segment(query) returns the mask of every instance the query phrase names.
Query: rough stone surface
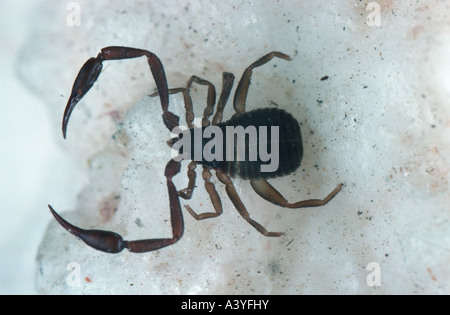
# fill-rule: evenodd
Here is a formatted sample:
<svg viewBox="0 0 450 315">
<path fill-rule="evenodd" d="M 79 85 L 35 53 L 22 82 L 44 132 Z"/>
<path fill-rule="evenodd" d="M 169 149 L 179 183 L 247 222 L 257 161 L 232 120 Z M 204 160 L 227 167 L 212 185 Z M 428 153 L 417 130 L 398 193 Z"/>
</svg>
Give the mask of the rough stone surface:
<svg viewBox="0 0 450 315">
<path fill-rule="evenodd" d="M 250 294 L 340 294 L 449 293 L 450 256 L 449 213 L 450 146 L 449 81 L 450 30 L 448 1 L 410 2 L 379 1 L 380 26 L 369 26 L 374 22 L 367 1 L 300 2 L 182 1 L 147 2 L 131 1 L 125 6 L 103 1 L 78 1 L 81 11 L 80 26 L 68 27 L 65 3 L 46 1 L 45 8 L 35 17 L 53 22 L 34 24 L 19 70 L 23 80 L 50 105 L 57 134 L 64 106 L 74 79 L 82 63 L 105 46 L 120 45 L 144 48 L 154 52 L 164 61 L 170 87 L 184 86 L 192 74 L 211 80 L 220 92 L 222 71 L 231 71 L 239 78 L 246 66 L 269 51 L 278 50 L 291 55 L 292 61 L 275 60 L 255 70 L 248 98 L 248 109 L 277 106 L 291 112 L 301 124 L 305 153 L 302 165 L 294 175 L 270 181 L 291 201 L 324 197 L 341 182 L 346 183 L 342 191 L 327 207 L 297 210 L 282 209 L 264 201 L 252 191 L 248 181 L 234 180 L 235 185 L 252 217 L 270 230 L 286 232 L 280 239 L 263 237 L 241 218 L 226 195 L 223 185 L 214 177 L 213 182 L 222 198 L 224 213 L 218 218 L 197 222 L 185 211 L 185 235 L 177 244 L 159 251 L 143 254 L 122 253 L 110 255 L 89 248 L 51 221 L 38 253 L 36 281 L 39 293 L 73 293 Z M 108 62 L 98 82 L 73 113 L 66 141 L 60 143 L 79 161 L 85 171 L 79 178 L 90 178 L 75 204 L 51 204 L 65 217 L 76 225 L 117 231 L 127 239 L 157 238 L 171 235 L 167 191 L 163 174 L 170 152 L 165 142 L 170 136 L 161 121 L 161 109 L 158 99 L 147 97 L 155 88 L 146 61 L 142 59 Z M 193 200 L 181 202 L 202 213 L 213 210 L 199 174 Z M 206 88 L 193 89 L 196 116 L 200 117 L 205 106 Z M 170 109 L 181 117 L 185 115 L 180 95 L 171 97 Z M 185 161 L 182 171 L 175 179 L 177 189 L 184 188 L 187 182 Z M 231 117 L 234 108 L 228 102 L 225 119 Z M 382 281 L 377 283 L 377 270 Z"/>
</svg>

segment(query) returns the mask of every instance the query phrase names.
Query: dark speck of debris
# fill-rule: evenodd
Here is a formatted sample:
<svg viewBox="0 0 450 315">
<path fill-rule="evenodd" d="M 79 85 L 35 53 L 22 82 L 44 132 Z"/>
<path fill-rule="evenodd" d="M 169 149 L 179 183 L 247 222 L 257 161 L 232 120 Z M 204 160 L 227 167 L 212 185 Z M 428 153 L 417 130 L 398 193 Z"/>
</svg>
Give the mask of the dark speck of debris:
<svg viewBox="0 0 450 315">
<path fill-rule="evenodd" d="M 144 226 L 141 221 L 140 218 L 136 218 L 135 220 L 135 224 L 139 227 L 141 228 L 144 227 Z"/>
<path fill-rule="evenodd" d="M 270 104 L 275 106 L 278 107 L 280 106 L 275 102 L 271 100 L 270 103 Z"/>
<path fill-rule="evenodd" d="M 329 77 L 329 76 L 325 76 L 323 77 L 319 80 L 324 81 L 330 78 Z"/>
<path fill-rule="evenodd" d="M 285 245 L 286 247 L 290 245 L 295 239 L 293 239 Z"/>
</svg>

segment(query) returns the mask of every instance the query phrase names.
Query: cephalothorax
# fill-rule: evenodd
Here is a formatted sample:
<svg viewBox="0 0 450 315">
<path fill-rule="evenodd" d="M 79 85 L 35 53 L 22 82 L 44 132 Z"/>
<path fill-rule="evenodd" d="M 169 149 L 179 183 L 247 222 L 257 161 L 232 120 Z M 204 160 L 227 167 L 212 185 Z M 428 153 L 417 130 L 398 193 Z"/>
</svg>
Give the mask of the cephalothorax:
<svg viewBox="0 0 450 315">
<path fill-rule="evenodd" d="M 117 253 L 126 248 L 132 252 L 144 252 L 153 251 L 174 244 L 182 237 L 184 230 L 184 222 L 179 197 L 190 199 L 193 193 L 196 177 L 195 169 L 198 163 L 203 167 L 202 176 L 205 182 L 205 187 L 211 199 L 215 212 L 197 214 L 189 206 L 185 207 L 195 219 L 200 220 L 219 216 L 222 212 L 221 200 L 213 184 L 210 180 L 213 170 L 218 178 L 225 186 L 226 192 L 237 210 L 245 220 L 265 236 L 282 236 L 281 232 L 271 232 L 252 219 L 236 191 L 230 177 L 238 177 L 249 180 L 254 191 L 263 198 L 276 205 L 289 208 L 316 207 L 326 205 L 341 189 L 343 184 L 338 185 L 325 199 L 313 199 L 290 203 L 273 187 L 265 179 L 287 175 L 296 170 L 301 162 L 303 150 L 299 123 L 286 111 L 275 108 L 264 108 L 245 113 L 245 105 L 253 69 L 263 65 L 275 57 L 291 61 L 289 56 L 279 52 L 270 52 L 246 68 L 237 86 L 233 103 L 236 114 L 228 121 L 222 122 L 223 112 L 234 82 L 234 74 L 223 72 L 223 85 L 211 123 L 208 118 L 213 114 L 216 101 L 215 86 L 210 82 L 193 75 L 185 88 L 169 89 L 163 65 L 157 56 L 149 51 L 134 48 L 114 46 L 103 48 L 96 58 L 90 58 L 81 68 L 75 81 L 63 116 L 62 131 L 65 139 L 69 119 L 74 107 L 93 85 L 101 72 L 103 61 L 135 58 L 143 56 L 147 58 L 158 91 L 151 96 L 159 96 L 163 112 L 162 116 L 165 126 L 171 131 L 178 127 L 179 117 L 168 110 L 169 102 L 169 94 L 183 93 L 186 111 L 186 122 L 190 131 L 195 132 L 193 107 L 189 89 L 194 82 L 208 87 L 207 103 L 202 120 L 202 127 L 217 126 L 222 130 L 229 126 L 275 127 L 278 132 L 278 166 L 274 172 L 261 172 L 262 158 L 259 154 L 255 160 L 192 160 L 188 167 L 188 187 L 178 192 L 171 178 L 180 172 L 180 161 L 172 159 L 167 163 L 164 174 L 167 180 L 172 231 L 172 238 L 151 239 L 126 241 L 118 234 L 110 231 L 81 229 L 64 220 L 49 204 L 49 209 L 57 221 L 68 231 L 81 239 L 88 245 L 98 250 L 110 253 Z M 247 139 L 244 143 L 244 152 L 248 153 L 251 143 Z M 171 147 L 180 139 L 176 138 L 168 142 Z M 262 145 L 257 141 L 256 147 Z"/>
</svg>

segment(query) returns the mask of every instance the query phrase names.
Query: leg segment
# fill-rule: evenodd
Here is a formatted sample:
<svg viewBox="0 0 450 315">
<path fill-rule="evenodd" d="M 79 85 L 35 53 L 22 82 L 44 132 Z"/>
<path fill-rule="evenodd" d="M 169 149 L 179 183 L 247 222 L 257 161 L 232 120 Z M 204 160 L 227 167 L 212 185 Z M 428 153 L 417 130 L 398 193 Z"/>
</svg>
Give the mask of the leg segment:
<svg viewBox="0 0 450 315">
<path fill-rule="evenodd" d="M 186 117 L 185 115 L 187 126 L 188 124 L 188 128 L 192 128 L 194 127 L 193 123 L 194 117 L 192 101 L 192 99 L 189 93 L 189 90 L 185 88 L 173 88 L 175 89 L 170 89 L 168 90 L 168 94 L 173 94 L 182 93 L 183 95 L 186 113 Z M 158 94 L 160 93 L 156 92 L 148 96 L 153 97 L 160 95 Z"/>
<path fill-rule="evenodd" d="M 239 114 L 245 113 L 245 105 L 252 74 L 254 68 L 261 66 L 265 64 L 275 57 L 290 61 L 291 59 L 289 56 L 280 52 L 271 52 L 256 61 L 248 67 L 247 67 L 242 76 L 237 87 L 234 98 L 234 104 L 233 104 L 235 111 Z"/>
<path fill-rule="evenodd" d="M 172 177 L 176 175 L 180 170 L 180 163 L 170 160 L 165 169 L 165 175 L 167 179 L 167 183 L 169 195 L 170 211 L 173 238 L 157 239 L 151 239 L 131 241 L 126 241 L 118 234 L 110 231 L 98 230 L 88 230 L 82 229 L 71 224 L 65 220 L 49 205 L 50 210 L 57 222 L 69 232 L 82 240 L 88 245 L 95 249 L 109 253 L 119 253 L 125 248 L 132 252 L 147 252 L 157 250 L 175 243 L 182 237 L 184 230 L 184 223 L 178 196 L 175 186 L 172 181 Z"/>
<path fill-rule="evenodd" d="M 179 117 L 168 111 L 169 100 L 168 102 L 168 90 L 167 81 L 162 63 L 156 55 L 148 51 L 129 47 L 112 46 L 103 48 L 96 58 L 90 58 L 81 68 L 73 85 L 71 94 L 65 109 L 62 125 L 63 137 L 66 138 L 67 125 L 71 114 L 76 105 L 90 89 L 98 78 L 103 66 L 103 61 L 135 58 L 143 56 L 146 56 L 149 65 L 159 93 L 163 112 L 163 120 L 167 128 L 171 130 L 178 125 Z"/>
<path fill-rule="evenodd" d="M 226 191 L 229 197 L 237 210 L 246 221 L 250 223 L 253 227 L 265 236 L 277 237 L 282 235 L 284 233 L 278 232 L 270 232 L 265 229 L 262 225 L 250 218 L 249 214 L 236 191 L 232 182 L 230 178 L 226 174 L 219 170 L 216 170 L 216 174 L 219 179 L 222 183 L 226 185 Z"/>
<path fill-rule="evenodd" d="M 205 187 L 209 195 L 211 200 L 214 207 L 215 212 L 205 213 L 199 214 L 195 213 L 189 205 L 185 206 L 189 213 L 197 220 L 201 220 L 219 216 L 223 213 L 223 210 L 220 198 L 215 188 L 214 184 L 209 181 L 212 175 L 208 167 L 204 167 L 202 175 L 205 182 Z"/>
<path fill-rule="evenodd" d="M 188 185 L 188 187 L 178 191 L 178 195 L 184 199 L 191 199 L 193 192 L 193 191 L 195 187 L 196 173 L 195 171 L 197 164 L 195 161 L 191 161 L 189 165 L 188 166 L 188 170 L 187 175 L 189 180 Z"/>
<path fill-rule="evenodd" d="M 343 188 L 343 184 L 339 184 L 325 199 L 315 199 L 305 200 L 293 203 L 289 203 L 277 190 L 264 179 L 254 180 L 250 182 L 255 192 L 261 196 L 264 199 L 274 204 L 282 207 L 291 208 L 317 207 L 326 205 L 330 200 L 334 198 L 337 193 Z"/>
<path fill-rule="evenodd" d="M 217 106 L 216 112 L 214 116 L 212 121 L 212 125 L 217 125 L 221 123 L 223 115 L 224 108 L 227 102 L 234 82 L 234 78 L 235 78 L 233 74 L 228 72 L 224 72 L 223 75 L 223 81 L 221 94 L 218 101 Z"/>
<path fill-rule="evenodd" d="M 186 111 L 186 120 L 189 128 L 193 127 L 192 123 L 194 116 L 192 106 L 192 99 L 190 95 L 189 90 L 193 82 L 194 82 L 208 86 L 207 105 L 205 109 L 202 124 L 204 127 L 209 125 L 208 117 L 212 114 L 216 96 L 215 89 L 212 83 L 206 80 L 193 76 L 192 76 L 189 81 L 186 88 L 181 88 L 169 89 L 169 94 L 183 93 L 184 100 Z M 221 94 L 218 101 L 215 115 L 213 116 L 212 125 L 217 125 L 221 123 L 223 115 L 224 108 L 229 98 L 234 81 L 235 78 L 233 74 L 228 72 L 223 72 L 223 82 Z M 155 97 L 160 93 L 156 92 L 150 95 L 150 97 Z"/>
<path fill-rule="evenodd" d="M 204 110 L 202 124 L 203 128 L 204 127 L 210 126 L 209 117 L 213 112 L 214 106 L 216 99 L 216 93 L 214 85 L 210 82 L 193 75 L 188 82 L 186 89 L 189 91 L 191 87 L 194 82 L 201 85 L 205 85 L 208 86 L 207 99 L 207 105 L 205 109 Z"/>
<path fill-rule="evenodd" d="M 193 75 L 189 80 L 187 84 L 186 88 L 177 88 L 169 90 L 169 94 L 183 93 L 184 100 L 186 112 L 186 121 L 189 128 L 193 128 L 192 122 L 194 118 L 192 103 L 192 99 L 190 95 L 190 88 L 194 82 L 198 84 L 208 86 L 207 99 L 207 105 L 204 111 L 202 122 L 202 126 L 206 127 L 210 125 L 208 118 L 212 114 L 216 98 L 216 93 L 214 85 L 210 82 L 206 80 Z M 152 97 L 158 96 L 159 92 L 157 92 L 150 95 Z"/>
</svg>

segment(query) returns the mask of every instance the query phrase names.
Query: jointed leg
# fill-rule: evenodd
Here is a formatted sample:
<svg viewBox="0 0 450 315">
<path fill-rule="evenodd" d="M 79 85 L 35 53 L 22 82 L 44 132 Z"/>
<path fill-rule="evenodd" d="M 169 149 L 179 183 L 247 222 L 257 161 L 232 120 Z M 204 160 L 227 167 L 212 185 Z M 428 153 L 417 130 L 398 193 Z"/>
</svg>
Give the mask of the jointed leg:
<svg viewBox="0 0 450 315">
<path fill-rule="evenodd" d="M 53 208 L 49 205 L 49 209 L 59 224 L 65 228 L 66 230 L 82 240 L 88 245 L 95 249 L 109 253 L 119 253 L 125 248 L 132 252 L 145 252 L 157 250 L 175 243 L 182 237 L 184 230 L 184 222 L 177 191 L 171 179 L 180 171 L 180 163 L 170 160 L 165 169 L 165 175 L 167 179 L 167 183 L 169 195 L 170 211 L 173 238 L 139 240 L 133 241 L 126 241 L 118 234 L 110 231 L 98 230 L 88 230 L 82 229 L 71 224 L 65 220 L 55 212 Z"/>
<path fill-rule="evenodd" d="M 206 80 L 193 75 L 189 80 L 187 84 L 186 88 L 175 88 L 169 90 L 169 94 L 183 93 L 184 100 L 186 112 L 186 121 L 190 129 L 194 127 L 192 123 L 194 116 L 192 103 L 192 99 L 190 95 L 190 88 L 194 82 L 198 84 L 208 86 L 207 99 L 207 105 L 204 111 L 202 122 L 202 126 L 205 127 L 210 126 L 209 117 L 212 114 L 216 98 L 216 93 L 214 85 L 210 82 Z M 156 92 L 150 95 L 152 97 L 157 96 L 160 92 Z"/>
<path fill-rule="evenodd" d="M 211 200 L 214 207 L 215 212 L 205 213 L 199 214 L 195 213 L 189 205 L 185 206 L 189 213 L 197 220 L 201 220 L 219 216 L 223 213 L 223 210 L 220 198 L 215 188 L 214 184 L 209 181 L 212 175 L 208 167 L 204 167 L 202 175 L 205 182 L 205 188 L 209 195 Z"/>
<path fill-rule="evenodd" d="M 218 101 L 217 106 L 216 112 L 214 116 L 212 121 L 212 125 L 217 125 L 221 123 L 223 115 L 224 108 L 227 102 L 234 82 L 234 78 L 235 78 L 233 74 L 228 72 L 224 72 L 223 75 L 223 81 L 221 94 Z"/>
<path fill-rule="evenodd" d="M 178 195 L 184 199 L 191 199 L 193 192 L 193 191 L 195 187 L 196 173 L 195 171 L 197 164 L 195 161 L 191 161 L 189 165 L 188 166 L 188 170 L 187 175 L 189 180 L 187 188 L 181 189 L 183 190 L 178 191 Z"/>
<path fill-rule="evenodd" d="M 208 87 L 207 102 L 207 106 L 205 109 L 202 124 L 205 127 L 209 125 L 208 117 L 212 114 L 216 96 L 215 89 L 212 83 L 193 75 L 189 80 L 186 88 L 181 88 L 169 89 L 169 94 L 183 93 L 186 112 L 186 120 L 189 128 L 193 128 L 192 122 L 194 118 L 192 107 L 192 101 L 189 90 L 193 82 L 209 86 Z M 217 125 L 221 123 L 223 115 L 224 108 L 229 98 L 234 81 L 235 78 L 233 74 L 228 72 L 223 72 L 223 79 L 222 90 L 217 103 L 217 108 L 212 121 L 212 125 Z M 157 96 L 160 93 L 156 92 L 149 96 L 153 97 Z"/>
<path fill-rule="evenodd" d="M 229 176 L 228 176 L 220 170 L 216 170 L 216 174 L 220 181 L 226 185 L 226 191 L 229 197 L 237 210 L 246 221 L 250 223 L 253 227 L 261 233 L 266 236 L 277 237 L 282 235 L 284 233 L 278 232 L 270 232 L 265 229 L 262 225 L 250 218 L 249 214 L 236 191 L 232 182 Z"/>
<path fill-rule="evenodd" d="M 326 205 L 330 200 L 334 198 L 337 193 L 343 188 L 343 184 L 339 184 L 325 199 L 315 199 L 305 200 L 293 203 L 289 203 L 276 189 L 265 180 L 261 179 L 262 180 L 253 180 L 250 182 L 252 186 L 256 193 L 266 200 L 276 205 L 283 207 L 289 208 L 293 208 L 316 207 Z"/>
<path fill-rule="evenodd" d="M 204 127 L 210 126 L 209 117 L 213 112 L 214 107 L 216 99 L 216 93 L 214 85 L 210 82 L 204 79 L 202 79 L 194 75 L 192 75 L 186 87 L 189 91 L 194 82 L 201 85 L 205 85 L 208 86 L 207 99 L 207 105 L 205 109 L 204 110 L 202 124 L 203 128 Z"/>
<path fill-rule="evenodd" d="M 239 115 L 245 112 L 245 105 L 252 74 L 254 68 L 261 66 L 265 64 L 275 57 L 277 57 L 286 60 L 292 60 L 289 56 L 280 52 L 271 52 L 256 61 L 248 67 L 247 67 L 242 76 L 240 80 L 235 93 L 233 106 L 235 110 Z"/>
<path fill-rule="evenodd" d="M 163 120 L 167 128 L 171 130 L 178 125 L 179 120 L 178 116 L 168 111 L 168 88 L 167 81 L 162 63 L 156 55 L 148 51 L 129 47 L 112 46 L 103 48 L 96 58 L 90 58 L 81 68 L 73 85 L 71 94 L 67 103 L 63 117 L 62 128 L 64 139 L 66 136 L 67 126 L 72 112 L 76 105 L 90 89 L 98 78 L 101 72 L 103 65 L 103 61 L 112 60 L 117 60 L 134 58 L 146 56 L 149 65 L 159 93 L 163 112 Z"/>
<path fill-rule="evenodd" d="M 212 114 L 214 105 L 215 104 L 216 94 L 214 85 L 210 82 L 206 80 L 193 75 L 189 80 L 187 84 L 186 88 L 179 88 L 169 89 L 169 94 L 183 93 L 186 111 L 186 119 L 189 128 L 193 128 L 192 122 L 194 118 L 192 103 L 192 99 L 190 95 L 190 88 L 194 82 L 198 84 L 208 86 L 207 99 L 207 105 L 204 111 L 204 114 L 202 124 L 206 124 L 205 127 L 209 125 L 208 117 Z M 153 97 L 157 96 L 160 92 L 155 92 L 149 96 Z"/>
<path fill-rule="evenodd" d="M 175 88 L 167 90 L 169 95 L 173 94 L 182 93 L 183 95 L 186 113 L 186 121 L 188 128 L 192 128 L 194 127 L 193 123 L 194 117 L 192 99 L 190 95 L 189 90 L 185 88 Z M 156 92 L 148 96 L 153 97 L 160 95 L 158 94 L 160 93 Z"/>
</svg>

